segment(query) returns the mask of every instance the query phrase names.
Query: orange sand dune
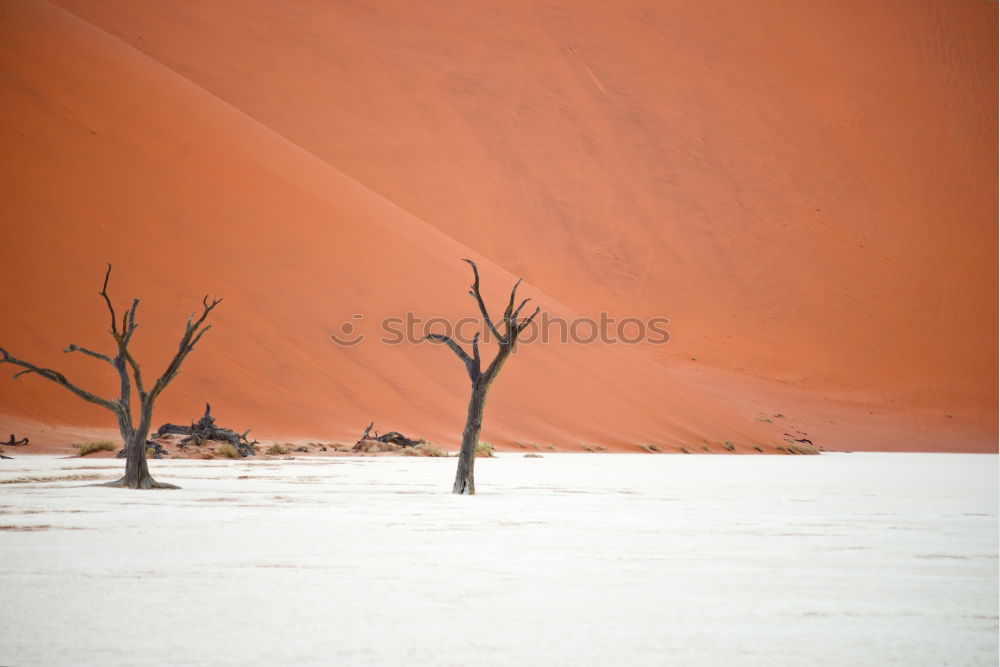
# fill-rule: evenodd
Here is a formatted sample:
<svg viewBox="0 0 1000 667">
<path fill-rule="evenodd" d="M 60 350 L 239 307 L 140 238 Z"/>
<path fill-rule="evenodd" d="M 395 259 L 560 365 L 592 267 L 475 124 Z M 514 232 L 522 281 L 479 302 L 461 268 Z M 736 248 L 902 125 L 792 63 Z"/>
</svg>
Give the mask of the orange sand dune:
<svg viewBox="0 0 1000 667">
<path fill-rule="evenodd" d="M 708 1 L 414 3 L 391 0 L 367 3 L 178 0 L 168 3 L 56 1 L 173 69 L 343 172 L 580 312 L 671 317 L 672 345 L 651 352 L 680 371 L 714 392 L 736 373 L 747 415 L 808 403 L 839 405 L 826 439 L 855 447 L 942 449 L 995 449 L 997 390 L 997 4 L 988 2 L 888 2 L 812 3 Z M 881 411 L 901 415 L 876 444 L 863 437 L 870 415 Z"/>
<path fill-rule="evenodd" d="M 488 420 L 486 438 L 626 443 L 708 437 L 749 440 L 778 436 L 791 426 L 752 421 L 780 412 L 830 448 L 990 450 L 996 448 L 996 6 L 991 3 L 855 3 L 851 6 L 771 3 L 448 3 L 196 2 L 57 1 L 86 21 L 74 21 L 44 3 L 10 3 L 2 8 L 4 101 L 4 258 L 24 279 L 3 305 L 26 316 L 2 339 L 25 356 L 53 355 L 71 332 L 100 332 L 103 318 L 93 292 L 104 259 L 116 262 L 115 294 L 144 296 L 148 352 L 163 354 L 160 324 L 175 326 L 206 288 L 228 298 L 211 337 L 164 405 L 173 420 L 195 415 L 202 399 L 213 398 L 221 417 L 286 436 L 346 437 L 371 415 L 387 428 L 412 428 L 437 438 L 453 437 L 465 411 L 461 369 L 445 350 L 363 345 L 347 352 L 318 342 L 354 312 L 366 313 L 365 325 L 412 307 L 421 315 L 472 315 L 460 255 L 490 258 L 483 277 L 498 300 L 515 272 L 547 296 L 551 311 L 671 317 L 672 344 L 644 351 L 591 348 L 527 350 L 504 372 Z M 6 413 L 45 423 L 98 423 L 103 417 L 35 381 L 0 384 Z M 679 375 L 732 407 L 734 416 L 666 374 Z M 91 375 L 91 366 L 54 355 L 50 359 Z"/>
<path fill-rule="evenodd" d="M 114 380 L 100 362 L 59 351 L 69 342 L 106 351 L 106 314 L 97 295 L 105 260 L 114 263 L 110 293 L 122 308 L 132 296 L 142 296 L 135 348 L 148 376 L 164 366 L 186 318 L 206 291 L 224 297 L 211 329 L 162 399 L 156 421 L 183 421 L 198 415 L 207 400 L 222 423 L 268 436 L 352 440 L 371 418 L 382 430 L 395 429 L 454 445 L 464 419 L 468 382 L 458 361 L 443 346 L 377 344 L 377 321 L 407 312 L 454 319 L 475 314 L 462 257 L 478 258 L 488 301 L 498 307 L 515 277 L 474 251 L 403 210 L 158 63 L 80 19 L 39 0 L 17 0 L 0 5 L 0 125 L 4 150 L 0 153 L 2 256 L 7 282 L 0 301 L 5 316 L 0 341 L 13 355 L 65 370 L 70 379 L 111 395 Z M 639 442 L 673 447 L 703 440 L 734 440 L 742 447 L 781 439 L 779 433 L 739 416 L 667 374 L 638 349 L 624 346 L 525 345 L 504 370 L 491 398 L 483 438 L 509 445 L 517 440 L 575 448 L 585 441 L 636 451 Z M 31 423 L 88 427 L 108 425 L 110 415 L 35 377 L 12 382 L 7 371 L 0 381 L 1 431 L 31 429 Z M 358 312 L 370 340 L 351 348 L 332 345 L 327 336 Z M 570 310 L 530 284 L 523 289 L 550 313 L 571 316 Z"/>
</svg>

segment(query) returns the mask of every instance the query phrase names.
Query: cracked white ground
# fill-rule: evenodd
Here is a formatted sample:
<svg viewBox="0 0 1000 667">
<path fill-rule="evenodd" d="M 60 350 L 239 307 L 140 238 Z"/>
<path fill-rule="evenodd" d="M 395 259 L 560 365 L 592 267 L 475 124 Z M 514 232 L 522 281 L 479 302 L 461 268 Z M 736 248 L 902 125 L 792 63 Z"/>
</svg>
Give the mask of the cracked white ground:
<svg viewBox="0 0 1000 667">
<path fill-rule="evenodd" d="M 455 458 L 340 458 L 285 461 L 152 461 L 153 476 L 183 486 L 180 491 L 136 491 L 88 487 L 85 480 L 0 483 L 0 665 L 156 664 L 811 665 L 997 665 L 998 627 L 998 463 L 996 455 L 852 454 L 811 457 L 554 454 L 531 460 L 514 453 L 476 462 L 477 497 L 451 496 Z M 121 475 L 122 461 L 21 456 L 0 464 L 0 481 L 78 475 L 113 479 Z"/>
</svg>

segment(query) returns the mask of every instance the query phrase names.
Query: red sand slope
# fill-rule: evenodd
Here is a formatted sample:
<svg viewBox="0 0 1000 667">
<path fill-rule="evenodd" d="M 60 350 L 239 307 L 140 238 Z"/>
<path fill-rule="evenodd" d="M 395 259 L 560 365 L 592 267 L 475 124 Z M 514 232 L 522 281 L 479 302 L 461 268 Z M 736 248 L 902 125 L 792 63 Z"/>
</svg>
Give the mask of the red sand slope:
<svg viewBox="0 0 1000 667">
<path fill-rule="evenodd" d="M 366 313 L 363 325 L 373 337 L 375 321 L 413 309 L 421 316 L 459 317 L 474 314 L 464 256 L 480 258 L 486 296 L 492 304 L 505 297 L 513 276 L 148 58 L 79 19 L 42 2 L 27 0 L 0 5 L 0 57 L 4 151 L 0 160 L 3 265 L 9 278 L 0 305 L 7 314 L 0 341 L 15 355 L 64 369 L 71 378 L 112 393 L 113 384 L 98 362 L 59 352 L 66 343 L 106 349 L 106 316 L 96 292 L 105 260 L 114 262 L 112 294 L 121 305 L 134 295 L 143 296 L 136 345 L 148 375 L 164 364 L 186 316 L 207 290 L 224 297 L 216 322 L 162 401 L 158 421 L 190 419 L 210 399 L 221 422 L 275 436 L 300 436 L 326 440 L 354 438 L 371 418 L 383 430 L 398 429 L 451 445 L 464 419 L 467 382 L 459 362 L 444 347 L 363 343 L 353 348 L 335 347 L 326 336 L 354 313 Z M 484 438 L 507 444 L 520 440 L 573 448 L 586 441 L 635 450 L 638 442 L 679 445 L 705 439 L 738 441 L 743 447 L 779 438 L 666 375 L 639 350 L 622 347 L 528 345 L 509 363 L 493 392 Z M 25 418 L 45 424 L 105 425 L 109 415 L 34 377 L 12 382 L 5 376 L 0 386 L 8 426 L 25 428 Z M 551 313 L 570 315 L 567 309 L 529 285 L 524 289 Z"/>
<path fill-rule="evenodd" d="M 991 3 L 696 3 L 370 3 L 236 1 L 149 3 L 58 0 L 67 8 L 182 75 L 339 170 L 579 312 L 671 317 L 672 344 L 648 352 L 751 418 L 782 412 L 830 447 L 886 449 L 994 449 L 996 445 L 996 6 Z M 367 266 L 371 283 L 385 284 L 385 266 Z M 288 203 L 275 198 L 271 205 L 290 220 Z M 460 266 L 445 275 L 464 284 Z M 31 156 L 44 169 L 51 155 Z M 287 180 L 284 166 L 266 166 Z"/>
<path fill-rule="evenodd" d="M 802 394 L 851 406 L 839 421 L 863 426 L 873 413 L 893 412 L 923 422 L 924 446 L 946 447 L 976 431 L 976 446 L 996 446 L 996 106 L 996 3 L 931 3 L 627 2 L 331 3 L 305 0 L 290 8 L 274 0 L 150 3 L 58 1 L 188 77 L 296 143 L 579 311 L 672 318 L 673 345 L 655 352 L 709 366 L 691 371 L 712 387 L 730 377 L 725 368 L 763 386 L 788 389 L 758 410 L 787 408 Z M 904 449 L 915 434 L 904 430 L 890 444 Z"/>
</svg>

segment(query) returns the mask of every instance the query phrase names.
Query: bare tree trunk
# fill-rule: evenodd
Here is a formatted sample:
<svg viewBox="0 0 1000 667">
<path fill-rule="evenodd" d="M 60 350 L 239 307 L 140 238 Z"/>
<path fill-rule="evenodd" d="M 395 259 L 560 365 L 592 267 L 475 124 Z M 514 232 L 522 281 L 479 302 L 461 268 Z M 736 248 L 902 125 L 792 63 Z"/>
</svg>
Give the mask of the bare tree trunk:
<svg viewBox="0 0 1000 667">
<path fill-rule="evenodd" d="M 141 408 L 141 413 L 138 428 L 130 432 L 126 438 L 125 450 L 126 454 L 126 471 L 123 477 L 113 482 L 108 482 L 105 486 L 135 489 L 178 489 L 175 485 L 159 482 L 153 479 L 149 471 L 146 453 L 146 444 L 152 418 L 152 402 L 144 402 Z"/>
<path fill-rule="evenodd" d="M 155 488 L 155 482 L 150 475 L 145 451 L 145 435 L 136 432 L 126 446 L 126 469 L 125 476 L 120 480 L 123 486 L 134 489 L 144 489 Z"/>
<path fill-rule="evenodd" d="M 477 384 L 471 394 L 466 424 L 463 433 L 456 476 L 453 488 L 453 494 L 475 495 L 474 473 L 475 455 L 481 431 L 486 396 L 488 387 Z"/>
</svg>

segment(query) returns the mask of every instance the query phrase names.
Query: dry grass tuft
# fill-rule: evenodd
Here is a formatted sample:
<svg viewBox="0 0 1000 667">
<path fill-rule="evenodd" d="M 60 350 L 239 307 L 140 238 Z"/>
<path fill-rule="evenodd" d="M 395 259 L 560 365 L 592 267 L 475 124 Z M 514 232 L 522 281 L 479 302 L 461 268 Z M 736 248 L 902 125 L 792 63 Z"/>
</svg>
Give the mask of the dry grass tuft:
<svg viewBox="0 0 1000 667">
<path fill-rule="evenodd" d="M 78 455 L 82 457 L 97 452 L 105 451 L 114 452 L 117 448 L 111 441 L 94 441 L 89 443 L 77 444 L 72 445 L 79 450 Z"/>
<path fill-rule="evenodd" d="M 819 451 L 813 446 L 799 443 L 790 443 L 786 446 L 785 451 L 790 454 L 803 455 L 818 455 Z"/>
<path fill-rule="evenodd" d="M 428 441 L 423 441 L 415 447 L 408 447 L 402 448 L 401 453 L 403 456 L 443 457 L 448 457 L 448 453 L 438 448 Z"/>
<path fill-rule="evenodd" d="M 735 451 L 735 446 L 733 442 L 731 441 L 725 441 L 723 444 L 724 449 L 725 449 L 730 452 Z"/>
<path fill-rule="evenodd" d="M 476 446 L 475 453 L 475 457 L 494 457 L 494 449 L 492 445 L 488 442 L 484 441 L 479 441 Z"/>
<path fill-rule="evenodd" d="M 524 458 L 542 458 L 544 457 L 540 454 L 536 453 L 528 453 L 524 455 Z"/>
<path fill-rule="evenodd" d="M 239 458 L 239 455 L 235 447 L 229 443 L 223 443 L 216 447 L 215 453 L 220 456 L 225 458 L 234 459 Z"/>
<path fill-rule="evenodd" d="M 430 457 L 447 457 L 447 452 L 435 446 L 429 442 L 423 442 L 416 448 L 421 451 L 422 455 Z"/>
<path fill-rule="evenodd" d="M 265 450 L 265 454 L 274 456 L 285 455 L 289 453 L 290 449 L 286 446 L 274 443 Z"/>
<path fill-rule="evenodd" d="M 357 444 L 350 450 L 353 452 L 370 453 L 389 452 L 398 452 L 404 449 L 403 447 L 394 443 L 384 442 L 371 438 L 365 438 Z"/>
</svg>

